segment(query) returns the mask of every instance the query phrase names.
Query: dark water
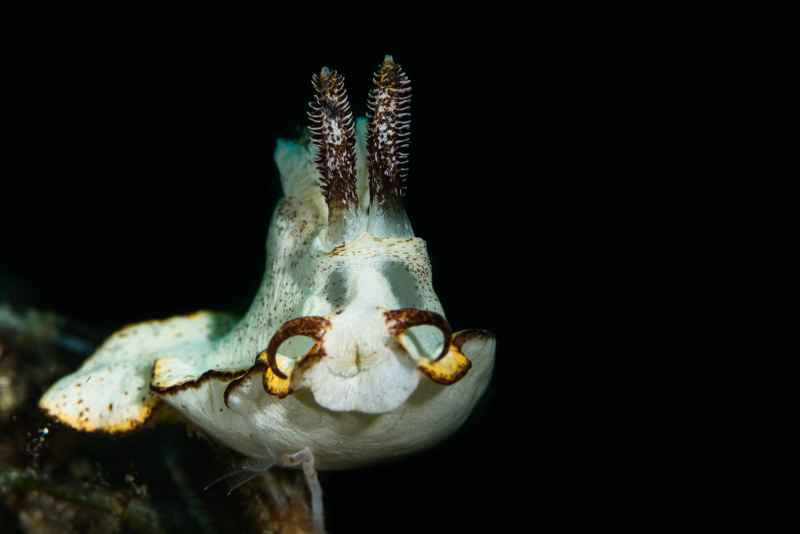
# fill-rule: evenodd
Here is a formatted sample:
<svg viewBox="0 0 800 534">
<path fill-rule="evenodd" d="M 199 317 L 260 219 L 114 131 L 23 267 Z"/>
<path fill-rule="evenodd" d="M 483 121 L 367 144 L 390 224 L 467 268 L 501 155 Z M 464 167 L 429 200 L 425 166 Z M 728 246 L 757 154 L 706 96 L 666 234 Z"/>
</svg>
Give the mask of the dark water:
<svg viewBox="0 0 800 534">
<path fill-rule="evenodd" d="M 339 69 L 346 77 L 355 115 L 363 115 L 371 75 L 387 51 L 404 66 L 414 86 L 410 171 L 406 207 L 416 234 L 426 240 L 433 265 L 435 288 L 454 328 L 486 328 L 498 335 L 497 364 L 492 386 L 466 426 L 445 443 L 414 457 L 383 466 L 323 475 L 328 526 L 332 532 L 456 532 L 470 530 L 478 518 L 497 515 L 506 492 L 519 492 L 504 480 L 531 447 L 535 421 L 522 403 L 509 403 L 510 359 L 534 357 L 514 350 L 512 321 L 529 282 L 515 273 L 533 273 L 535 243 L 527 227 L 510 224 L 519 214 L 508 200 L 508 188 L 529 178 L 504 137 L 515 118 L 495 106 L 504 99 L 502 66 L 482 57 L 408 50 L 296 55 L 266 49 L 258 61 L 167 51 L 163 54 L 125 50 L 112 55 L 54 55 L 43 65 L 22 62 L 7 81 L 11 88 L 0 106 L 2 191 L 0 263 L 0 301 L 52 311 L 72 321 L 89 338 L 100 339 L 124 324 L 205 309 L 245 310 L 261 279 L 267 226 L 281 189 L 271 155 L 276 137 L 297 135 L 311 92 L 309 76 L 324 64 Z M 129 473 L 148 488 L 165 517 L 184 506 L 164 466 L 164 456 L 178 450 L 194 484 L 202 484 L 221 474 L 211 446 L 176 429 L 165 428 L 120 440 L 86 436 L 79 446 L 91 452 L 109 483 L 118 485 Z M 13 515 L 0 506 L 0 525 L 12 529 Z"/>
</svg>

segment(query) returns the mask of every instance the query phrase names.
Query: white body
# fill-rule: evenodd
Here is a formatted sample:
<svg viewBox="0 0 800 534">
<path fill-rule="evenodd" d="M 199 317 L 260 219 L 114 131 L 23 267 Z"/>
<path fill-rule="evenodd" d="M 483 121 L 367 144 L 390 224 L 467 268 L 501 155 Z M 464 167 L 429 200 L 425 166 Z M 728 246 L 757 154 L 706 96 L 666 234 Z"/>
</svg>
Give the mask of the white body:
<svg viewBox="0 0 800 534">
<path fill-rule="evenodd" d="M 238 323 L 223 314 L 206 313 L 134 325 L 114 334 L 78 371 L 61 379 L 43 397 L 39 405 L 50 415 L 80 430 L 115 432 L 131 431 L 145 422 L 158 402 L 164 401 L 220 442 L 252 458 L 272 459 L 309 447 L 319 469 L 344 469 L 406 454 L 432 445 L 457 429 L 466 419 L 490 381 L 495 347 L 494 338 L 487 334 L 469 338 L 459 350 L 472 361 L 472 368 L 456 383 L 441 386 L 420 372 L 420 365 L 434 366 L 433 358 L 442 348 L 442 336 L 422 326 L 400 337 L 391 335 L 384 312 L 400 308 L 414 308 L 444 314 L 433 288 L 431 270 L 424 242 L 408 234 L 382 238 L 381 222 L 369 219 L 364 201 L 350 222 L 346 242 L 332 243 L 326 238 L 327 208 L 317 185 L 318 175 L 312 163 L 312 148 L 299 144 L 281 141 L 275 153 L 286 195 L 277 208 L 268 234 L 266 276 L 247 314 Z M 311 341 L 298 336 L 280 346 L 279 361 L 298 369 L 290 378 L 293 392 L 282 399 L 266 392 L 256 360 L 280 326 L 290 319 L 307 316 L 325 317 L 331 325 L 320 345 L 326 355 L 311 365 L 301 366 Z M 363 193 L 367 187 L 362 139 L 359 143 L 358 189 Z M 224 391 L 233 379 L 238 379 L 226 402 Z"/>
<path fill-rule="evenodd" d="M 301 390 L 284 399 L 266 395 L 255 375 L 244 385 L 240 394 L 230 400 L 228 409 L 223 401 L 224 382 L 209 380 L 202 387 L 185 391 L 165 399 L 214 438 L 250 457 L 275 461 L 284 454 L 295 452 L 306 446 L 313 452 L 317 468 L 324 470 L 347 469 L 402 456 L 431 446 L 445 438 L 461 426 L 483 392 L 491 373 L 490 357 L 482 358 L 488 365 L 474 366 L 468 375 L 454 386 L 442 386 L 429 381 L 422 382 L 409 398 L 396 409 L 382 414 L 369 414 L 352 411 L 341 412 L 320 408 L 309 390 Z M 479 356 L 489 356 L 494 346 L 487 346 Z"/>
</svg>

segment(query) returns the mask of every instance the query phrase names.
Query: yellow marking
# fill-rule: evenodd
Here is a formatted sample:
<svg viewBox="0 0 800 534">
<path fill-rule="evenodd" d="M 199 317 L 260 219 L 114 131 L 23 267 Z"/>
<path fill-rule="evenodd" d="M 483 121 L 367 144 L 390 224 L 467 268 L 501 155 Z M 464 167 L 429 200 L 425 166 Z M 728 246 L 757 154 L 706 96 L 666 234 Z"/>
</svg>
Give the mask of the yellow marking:
<svg viewBox="0 0 800 534">
<path fill-rule="evenodd" d="M 114 423 L 104 422 L 102 419 L 97 423 L 89 421 L 88 417 L 82 417 L 83 411 L 76 416 L 63 411 L 52 410 L 40 402 L 40 408 L 50 417 L 77 430 L 88 432 L 122 433 L 131 431 L 140 427 L 147 421 L 159 400 L 155 395 L 152 395 L 138 407 L 136 414 L 122 421 Z"/>
<path fill-rule="evenodd" d="M 155 361 L 153 371 L 153 377 L 152 382 L 156 382 L 161 374 L 162 374 L 163 369 L 162 368 L 164 364 L 162 360 L 165 358 L 159 358 Z"/>
<path fill-rule="evenodd" d="M 155 361 L 150 382 L 152 386 L 159 388 L 163 388 L 181 385 L 180 383 L 176 383 L 175 377 L 172 377 L 172 383 L 167 382 L 163 376 L 166 372 L 165 368 L 166 366 L 165 361 L 166 357 L 162 358 L 159 358 Z"/>
<path fill-rule="evenodd" d="M 418 361 L 418 368 L 435 382 L 445 385 L 450 385 L 455 383 L 465 376 L 471 367 L 471 361 L 462 353 L 458 349 L 455 345 L 451 344 L 448 353 L 438 361 L 433 361 L 427 358 L 420 358 Z"/>
<path fill-rule="evenodd" d="M 263 352 L 259 354 L 258 360 L 266 364 L 268 369 L 264 372 L 263 379 L 263 385 L 265 390 L 270 394 L 282 399 L 289 395 L 292 391 L 292 376 L 297 362 L 291 359 L 278 354 L 276 358 L 280 370 L 286 375 L 285 379 L 278 377 L 267 364 L 267 353 Z"/>
</svg>

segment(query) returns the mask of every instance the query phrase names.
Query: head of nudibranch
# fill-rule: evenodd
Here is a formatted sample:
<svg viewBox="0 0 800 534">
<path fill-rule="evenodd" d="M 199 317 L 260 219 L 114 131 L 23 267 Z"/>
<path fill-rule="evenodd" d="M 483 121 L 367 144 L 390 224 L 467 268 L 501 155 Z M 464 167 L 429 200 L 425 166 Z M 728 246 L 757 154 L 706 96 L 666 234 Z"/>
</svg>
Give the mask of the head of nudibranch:
<svg viewBox="0 0 800 534">
<path fill-rule="evenodd" d="M 341 74 L 325 67 L 313 78 L 314 94 L 309 113 L 309 135 L 297 141 L 279 140 L 275 155 L 285 195 L 276 208 L 268 234 L 265 276 L 251 307 L 241 320 L 210 312 L 133 325 L 114 334 L 76 372 L 59 380 L 42 398 L 39 405 L 52 417 L 83 431 L 125 432 L 142 426 L 158 403 L 164 401 L 213 437 L 248 456 L 274 458 L 308 446 L 322 469 L 348 468 L 424 448 L 445 437 L 464 421 L 490 382 L 495 352 L 494 336 L 483 330 L 453 331 L 435 291 L 425 242 L 414 234 L 403 204 L 409 147 L 411 88 L 404 70 L 388 55 L 374 76 L 366 118 L 354 120 Z"/>
<path fill-rule="evenodd" d="M 313 78 L 315 96 L 310 105 L 310 146 L 283 141 L 275 152 L 284 182 L 295 181 L 286 188 L 314 184 L 305 195 L 316 213 L 298 214 L 292 224 L 301 226 L 308 220 L 319 221 L 316 234 L 296 256 L 295 278 L 299 281 L 298 312 L 277 327 L 252 369 L 262 375 L 263 386 L 269 394 L 284 398 L 297 388 L 309 388 L 316 402 L 329 410 L 383 413 L 399 408 L 416 390 L 420 380 L 429 379 L 441 385 L 455 384 L 470 371 L 471 363 L 462 348 L 469 341 L 492 342 L 490 333 L 473 330 L 453 333 L 432 286 L 431 268 L 424 240 L 414 236 L 403 202 L 409 149 L 411 85 L 402 68 L 388 55 L 374 76 L 365 119 L 354 122 L 341 74 L 326 68 Z M 314 171 L 302 179 L 296 165 L 313 160 Z M 226 395 L 234 391 L 242 379 L 230 383 Z"/>
</svg>

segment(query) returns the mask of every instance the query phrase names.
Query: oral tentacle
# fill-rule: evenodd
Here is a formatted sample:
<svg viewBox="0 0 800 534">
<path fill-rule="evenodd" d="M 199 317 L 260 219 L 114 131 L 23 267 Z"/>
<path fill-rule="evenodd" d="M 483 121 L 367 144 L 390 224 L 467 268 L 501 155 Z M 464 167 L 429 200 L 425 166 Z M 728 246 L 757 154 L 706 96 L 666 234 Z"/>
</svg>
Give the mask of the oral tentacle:
<svg viewBox="0 0 800 534">
<path fill-rule="evenodd" d="M 413 327 L 426 325 L 435 327 L 439 329 L 443 336 L 441 352 L 432 360 L 436 362 L 447 355 L 451 342 L 452 332 L 450 325 L 444 317 L 437 313 L 425 310 L 421 310 L 416 308 L 405 308 L 396 310 L 389 310 L 384 313 L 390 333 L 397 338 L 403 336 L 406 331 Z"/>
<path fill-rule="evenodd" d="M 251 369 L 242 376 L 230 382 L 224 391 L 224 401 L 227 406 L 231 394 L 246 380 L 254 373 L 261 374 L 263 388 L 269 394 L 282 398 L 288 396 L 292 391 L 292 381 L 295 370 L 304 364 L 309 365 L 309 359 L 316 360 L 325 355 L 322 345 L 325 334 L 331 329 L 331 323 L 327 318 L 320 316 L 304 316 L 287 321 L 273 335 L 266 349 L 258 354 Z M 315 343 L 305 354 L 298 358 L 288 357 L 278 352 L 282 344 L 294 336 L 304 336 L 312 339 Z"/>
<path fill-rule="evenodd" d="M 450 385 L 460 380 L 472 368 L 472 362 L 465 354 L 463 347 L 466 343 L 476 339 L 487 339 L 493 336 L 486 330 L 470 329 L 459 331 L 453 335 L 451 344 L 445 356 L 439 360 L 434 362 L 420 361 L 418 368 L 435 382 L 445 385 Z"/>
<path fill-rule="evenodd" d="M 284 379 L 288 378 L 280 369 L 277 362 L 277 356 L 280 345 L 290 338 L 296 336 L 305 336 L 311 338 L 316 342 L 314 346 L 306 355 L 306 356 L 319 351 L 325 334 L 331 327 L 331 323 L 327 318 L 319 316 L 305 316 L 290 320 L 283 324 L 273 335 L 265 351 L 260 354 L 265 354 L 270 370 L 279 378 Z"/>
<path fill-rule="evenodd" d="M 449 385 L 456 383 L 470 370 L 472 363 L 462 352 L 462 345 L 476 335 L 474 331 L 462 331 L 453 336 L 448 322 L 440 315 L 433 312 L 411 308 L 393 310 L 385 312 L 388 327 L 390 332 L 404 348 L 409 356 L 414 359 L 420 371 L 438 384 Z M 410 328 L 423 325 L 433 326 L 441 330 L 443 336 L 441 352 L 434 358 L 418 354 L 418 350 L 408 336 L 407 332 Z"/>
</svg>

